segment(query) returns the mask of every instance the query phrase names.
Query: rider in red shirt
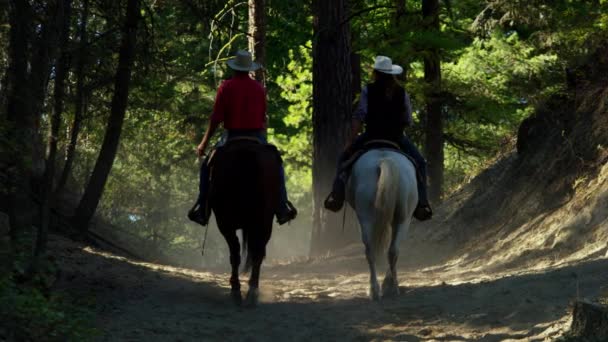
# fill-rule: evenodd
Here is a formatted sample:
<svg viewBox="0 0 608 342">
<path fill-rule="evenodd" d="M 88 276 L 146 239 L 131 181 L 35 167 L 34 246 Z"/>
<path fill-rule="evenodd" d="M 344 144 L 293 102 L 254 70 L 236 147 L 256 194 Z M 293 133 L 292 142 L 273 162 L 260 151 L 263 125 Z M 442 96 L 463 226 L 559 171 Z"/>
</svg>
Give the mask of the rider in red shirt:
<svg viewBox="0 0 608 342">
<path fill-rule="evenodd" d="M 266 114 L 266 95 L 263 86 L 258 82 L 250 78 L 246 72 L 235 72 L 233 78 L 223 82 L 218 89 L 211 119 L 212 124 L 217 125 L 222 122 L 224 123 L 224 128 L 229 131 L 238 130 L 253 130 L 261 131 L 265 129 L 266 125 L 265 112 Z"/>
<path fill-rule="evenodd" d="M 240 50 L 236 53 L 235 58 L 229 60 L 227 64 L 234 72 L 233 78 L 223 82 L 218 89 L 210 122 L 202 141 L 197 148 L 198 155 L 203 156 L 211 138 L 221 122 L 228 133 L 228 138 L 239 136 L 248 136 L 257 138 L 263 143 L 267 143 L 266 136 L 266 93 L 264 87 L 249 76 L 249 72 L 259 69 L 259 64 L 253 62 L 250 52 Z M 205 195 L 208 188 L 209 172 L 206 160 L 201 167 L 199 198 L 196 205 L 189 213 L 189 218 L 203 225 L 207 224 L 208 217 L 204 213 L 206 199 Z M 280 175 L 281 175 L 280 203 L 276 213 L 278 223 L 283 224 L 295 218 L 297 214 L 295 207 L 288 201 L 285 183 L 284 169 L 281 165 Z"/>
</svg>

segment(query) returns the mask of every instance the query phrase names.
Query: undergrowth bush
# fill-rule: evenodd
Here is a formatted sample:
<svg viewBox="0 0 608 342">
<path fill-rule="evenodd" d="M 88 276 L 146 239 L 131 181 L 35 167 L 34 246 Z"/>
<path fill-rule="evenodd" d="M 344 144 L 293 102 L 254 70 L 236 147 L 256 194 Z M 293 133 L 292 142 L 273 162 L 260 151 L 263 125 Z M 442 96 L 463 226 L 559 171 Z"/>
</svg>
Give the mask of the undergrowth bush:
<svg viewBox="0 0 608 342">
<path fill-rule="evenodd" d="M 90 340 L 96 336 L 96 330 L 92 327 L 93 313 L 87 307 L 74 303 L 67 297 L 55 294 L 46 295 L 42 290 L 34 286 L 17 284 L 12 276 L 5 276 L 0 279 L 0 327 L 0 340 L 35 341 L 83 341 Z"/>
<path fill-rule="evenodd" d="M 40 265 L 37 273 L 33 276 L 27 276 L 28 266 L 31 262 L 31 254 L 23 252 L 32 249 L 27 238 L 22 241 L 23 248 L 12 249 L 4 239 L 0 239 L 0 341 L 89 341 L 98 335 L 93 326 L 94 316 L 91 303 L 52 291 L 51 288 L 56 279 L 57 265 L 49 259 L 45 259 Z"/>
</svg>

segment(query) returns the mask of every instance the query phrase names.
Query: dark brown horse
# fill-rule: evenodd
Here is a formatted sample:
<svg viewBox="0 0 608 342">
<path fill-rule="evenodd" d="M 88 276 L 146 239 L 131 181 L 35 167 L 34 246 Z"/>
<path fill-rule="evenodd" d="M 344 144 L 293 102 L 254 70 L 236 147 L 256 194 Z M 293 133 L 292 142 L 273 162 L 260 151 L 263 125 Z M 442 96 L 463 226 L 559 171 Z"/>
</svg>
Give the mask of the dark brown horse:
<svg viewBox="0 0 608 342">
<path fill-rule="evenodd" d="M 231 295 L 238 306 L 242 301 L 240 289 L 239 272 L 239 267 L 241 260 L 241 250 L 239 240 L 236 233 L 238 229 L 242 229 L 243 243 L 242 251 L 246 254 L 245 272 L 251 269 L 246 304 L 254 307 L 257 303 L 260 271 L 261 265 L 266 253 L 266 245 L 270 238 L 272 231 L 273 217 L 279 201 L 280 159 L 275 149 L 270 146 L 246 139 L 236 139 L 229 142 L 217 151 L 213 161 L 212 178 L 210 193 L 210 205 L 215 215 L 218 228 L 228 243 L 232 273 L 230 280 L 231 288 Z"/>
</svg>

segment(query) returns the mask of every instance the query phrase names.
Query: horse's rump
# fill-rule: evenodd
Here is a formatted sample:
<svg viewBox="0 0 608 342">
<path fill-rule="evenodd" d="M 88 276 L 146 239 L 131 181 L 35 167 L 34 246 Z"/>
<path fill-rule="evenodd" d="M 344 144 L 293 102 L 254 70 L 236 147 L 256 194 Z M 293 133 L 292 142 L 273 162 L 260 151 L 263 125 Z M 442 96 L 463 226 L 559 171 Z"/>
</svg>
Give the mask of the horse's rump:
<svg viewBox="0 0 608 342">
<path fill-rule="evenodd" d="M 217 219 L 225 221 L 231 225 L 239 225 L 235 229 L 250 225 L 273 216 L 279 200 L 279 173 L 280 161 L 275 147 L 246 140 L 239 140 L 231 142 L 219 148 L 214 157 L 211 174 L 210 203 Z"/>
<path fill-rule="evenodd" d="M 417 199 L 416 172 L 413 163 L 400 152 L 384 149 L 369 150 L 360 157 L 358 161 L 353 165 L 353 170 L 349 184 L 349 201 L 357 213 L 361 224 L 367 225 L 365 229 L 369 229 L 372 248 L 375 254 L 383 252 L 390 237 L 395 224 L 403 222 L 412 215 Z"/>
</svg>

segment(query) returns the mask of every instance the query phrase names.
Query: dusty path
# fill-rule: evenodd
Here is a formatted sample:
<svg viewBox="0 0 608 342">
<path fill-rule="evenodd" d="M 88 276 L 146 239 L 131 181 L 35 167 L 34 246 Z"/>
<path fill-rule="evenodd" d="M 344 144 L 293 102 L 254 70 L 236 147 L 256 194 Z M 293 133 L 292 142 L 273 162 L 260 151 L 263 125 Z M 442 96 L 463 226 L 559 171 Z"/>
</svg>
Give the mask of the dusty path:
<svg viewBox="0 0 608 342">
<path fill-rule="evenodd" d="M 63 270 L 57 287 L 74 295 L 94 299 L 101 341 L 179 341 L 242 340 L 249 341 L 390 340 L 413 341 L 460 341 L 549 340 L 562 334 L 568 326 L 568 303 L 577 297 L 596 297 L 608 281 L 608 260 L 603 258 L 540 273 L 515 273 L 510 276 L 438 269 L 417 271 L 402 271 L 400 277 L 402 294 L 396 299 L 373 303 L 367 299 L 367 274 L 362 271 L 332 273 L 318 265 L 327 265 L 323 260 L 289 266 L 267 267 L 263 273 L 261 305 L 256 309 L 242 309 L 234 307 L 228 297 L 227 275 L 223 273 L 209 273 L 136 262 L 86 247 L 54 237 L 50 244 L 57 252 Z"/>
</svg>

